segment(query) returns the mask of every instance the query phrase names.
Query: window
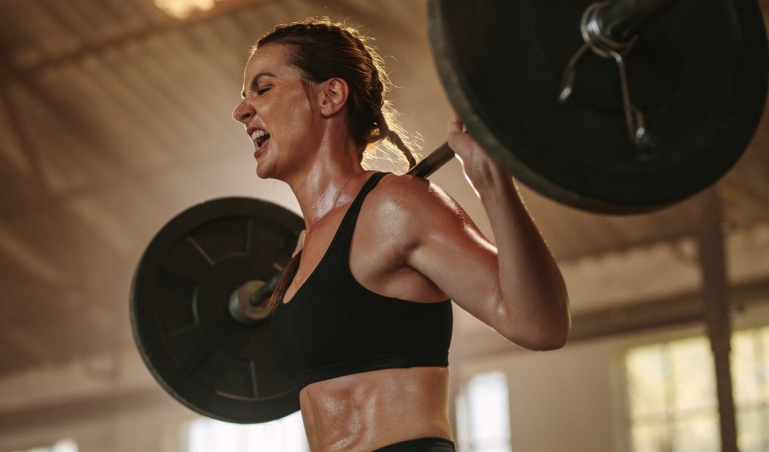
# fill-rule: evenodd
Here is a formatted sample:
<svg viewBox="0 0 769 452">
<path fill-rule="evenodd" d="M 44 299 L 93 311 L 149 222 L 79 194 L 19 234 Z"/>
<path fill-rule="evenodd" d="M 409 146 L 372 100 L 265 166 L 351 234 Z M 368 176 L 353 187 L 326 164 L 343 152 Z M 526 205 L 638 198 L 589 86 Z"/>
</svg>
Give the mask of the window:
<svg viewBox="0 0 769 452">
<path fill-rule="evenodd" d="M 473 376 L 461 389 L 457 397 L 456 406 L 458 445 L 458 449 L 464 452 L 511 452 L 511 443 L 508 388 L 506 375 L 500 371 Z"/>
<path fill-rule="evenodd" d="M 731 362 L 735 404 L 737 411 L 738 443 L 739 449 L 743 451 L 769 452 L 769 327 L 754 329 L 737 332 L 732 336 L 732 345 Z"/>
<path fill-rule="evenodd" d="M 279 420 L 266 423 L 245 425 L 228 423 L 206 418 L 200 418 L 193 421 L 188 425 L 187 436 L 187 452 L 251 452 L 258 451 L 281 452 L 309 452 L 306 436 L 300 411 Z"/>
<path fill-rule="evenodd" d="M 76 444 L 73 440 L 69 439 L 65 439 L 57 442 L 50 446 L 40 447 L 23 451 L 14 451 L 17 452 L 78 452 L 78 448 Z"/>
<path fill-rule="evenodd" d="M 629 407 L 630 443 L 632 452 L 717 452 L 721 450 L 715 372 L 709 340 L 704 336 L 670 342 L 637 347 L 628 351 L 625 360 Z M 764 328 L 739 331 L 732 334 L 731 363 L 739 449 L 743 451 L 769 452 L 769 326 Z"/>
<path fill-rule="evenodd" d="M 713 363 L 708 338 L 698 337 L 679 341 L 633 348 L 627 355 L 626 362 L 630 408 L 631 440 L 633 452 L 720 452 L 719 426 Z"/>
</svg>

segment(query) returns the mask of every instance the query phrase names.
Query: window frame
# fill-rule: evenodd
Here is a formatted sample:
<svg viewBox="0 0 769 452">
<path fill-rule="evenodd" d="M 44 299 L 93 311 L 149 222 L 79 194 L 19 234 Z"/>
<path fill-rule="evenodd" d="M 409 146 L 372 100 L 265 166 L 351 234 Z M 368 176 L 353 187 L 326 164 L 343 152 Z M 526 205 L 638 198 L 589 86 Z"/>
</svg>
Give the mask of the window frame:
<svg viewBox="0 0 769 452">
<path fill-rule="evenodd" d="M 612 363 L 613 381 L 618 382 L 612 394 L 614 408 L 619 421 L 615 423 L 615 435 L 618 452 L 634 452 L 632 444 L 632 419 L 630 411 L 630 398 L 628 377 L 625 367 L 625 359 L 629 351 L 633 348 L 670 342 L 701 336 L 708 337 L 707 328 L 704 319 L 697 322 L 689 322 L 648 331 L 630 332 L 625 335 L 617 337 L 617 349 Z M 762 303 L 743 306 L 732 301 L 731 318 L 731 335 L 739 331 L 769 327 L 769 299 Z M 735 417 L 740 410 L 735 402 Z"/>
</svg>

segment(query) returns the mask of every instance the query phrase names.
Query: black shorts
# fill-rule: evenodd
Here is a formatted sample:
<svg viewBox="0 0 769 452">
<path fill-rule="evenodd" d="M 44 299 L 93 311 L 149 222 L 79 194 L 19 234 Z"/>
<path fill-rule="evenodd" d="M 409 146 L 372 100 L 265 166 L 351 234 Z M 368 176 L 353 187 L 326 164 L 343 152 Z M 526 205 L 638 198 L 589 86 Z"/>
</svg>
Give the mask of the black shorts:
<svg viewBox="0 0 769 452">
<path fill-rule="evenodd" d="M 417 439 L 401 442 L 378 449 L 372 452 L 456 452 L 455 446 L 453 442 L 447 439 L 441 438 L 421 438 Z"/>
</svg>

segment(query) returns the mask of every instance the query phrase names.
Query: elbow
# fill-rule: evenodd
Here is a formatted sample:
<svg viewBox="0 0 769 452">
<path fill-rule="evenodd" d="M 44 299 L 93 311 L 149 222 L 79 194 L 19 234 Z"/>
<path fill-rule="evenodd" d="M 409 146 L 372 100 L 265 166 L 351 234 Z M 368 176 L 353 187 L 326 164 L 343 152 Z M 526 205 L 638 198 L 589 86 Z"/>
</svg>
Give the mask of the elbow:
<svg viewBox="0 0 769 452">
<path fill-rule="evenodd" d="M 569 307 L 568 298 L 564 292 L 556 309 L 549 314 L 541 323 L 537 331 L 539 351 L 557 350 L 564 347 L 567 342 L 571 327 L 571 316 Z"/>
<path fill-rule="evenodd" d="M 567 310 L 565 317 L 559 322 L 551 327 L 548 332 L 546 340 L 542 340 L 542 344 L 546 347 L 541 351 L 552 350 L 556 350 L 562 348 L 566 345 L 570 331 L 571 325 L 571 319 Z"/>
<path fill-rule="evenodd" d="M 526 334 L 519 332 L 516 334 L 504 334 L 505 339 L 526 349 L 533 351 L 549 351 L 563 348 L 567 342 L 569 329 L 549 330 L 532 331 Z"/>
<path fill-rule="evenodd" d="M 506 339 L 522 347 L 532 351 L 548 351 L 562 349 L 567 344 L 571 323 L 570 316 L 568 316 L 556 322 L 551 321 L 537 324 L 528 324 L 529 328 L 519 328 L 514 332 L 510 331 L 503 335 Z"/>
<path fill-rule="evenodd" d="M 557 350 L 562 348 L 566 345 L 568 336 L 568 332 L 565 334 L 554 334 L 549 336 L 545 339 L 540 340 L 537 345 L 536 351 L 548 351 Z"/>
<path fill-rule="evenodd" d="M 566 345 L 571 327 L 571 317 L 568 299 L 564 291 L 563 296 L 555 297 L 556 302 L 552 303 L 553 297 L 549 297 L 543 301 L 531 304 L 538 306 L 545 306 L 549 304 L 548 308 L 524 314 L 513 315 L 511 311 L 505 311 L 503 317 L 505 321 L 497 331 L 508 340 L 524 348 L 534 351 L 547 351 L 561 349 Z"/>
<path fill-rule="evenodd" d="M 542 347 L 539 351 L 543 351 L 556 350 L 564 347 L 567 343 L 571 325 L 571 318 L 567 311 L 566 316 L 558 322 L 550 326 L 550 328 L 544 329 L 547 333 L 540 338 L 540 343 Z"/>
</svg>

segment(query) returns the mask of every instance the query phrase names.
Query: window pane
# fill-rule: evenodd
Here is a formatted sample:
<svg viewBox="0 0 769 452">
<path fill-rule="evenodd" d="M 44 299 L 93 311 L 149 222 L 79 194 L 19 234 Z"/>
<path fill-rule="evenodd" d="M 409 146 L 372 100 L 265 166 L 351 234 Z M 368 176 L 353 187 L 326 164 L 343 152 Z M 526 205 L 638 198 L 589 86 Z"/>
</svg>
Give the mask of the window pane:
<svg viewBox="0 0 769 452">
<path fill-rule="evenodd" d="M 260 424 L 244 425 L 227 423 L 205 418 L 200 418 L 191 422 L 188 427 L 188 452 L 305 452 L 309 451 L 300 411 L 276 421 Z"/>
<path fill-rule="evenodd" d="M 769 450 L 769 444 L 765 444 L 765 433 L 769 427 L 767 420 L 769 414 L 769 410 L 765 409 L 755 409 L 751 410 L 740 410 L 737 414 L 738 442 L 739 449 L 742 451 L 760 451 Z"/>
<path fill-rule="evenodd" d="M 674 424 L 673 429 L 673 436 L 674 452 L 720 452 L 721 448 L 718 415 L 716 411 L 707 414 L 695 416 L 677 420 Z"/>
<path fill-rule="evenodd" d="M 635 348 L 629 351 L 626 360 L 629 398 L 632 417 L 651 416 L 665 416 L 665 381 L 669 374 L 665 358 L 663 345 L 646 346 Z"/>
<path fill-rule="evenodd" d="M 654 422 L 646 423 L 638 422 L 633 425 L 632 430 L 632 434 L 633 452 L 668 452 L 671 450 L 670 445 L 671 442 L 667 425 L 665 422 Z"/>
<path fill-rule="evenodd" d="M 510 433 L 509 400 L 506 376 L 500 372 L 494 372 L 473 377 L 463 388 L 457 401 L 458 435 L 461 450 L 469 452 L 510 452 Z"/>
<path fill-rule="evenodd" d="M 762 383 L 762 390 L 763 394 L 762 401 L 764 404 L 769 403 L 769 328 L 763 328 L 761 331 L 760 345 L 761 351 L 760 379 Z"/>
<path fill-rule="evenodd" d="M 735 404 L 744 404 L 753 406 L 763 398 L 761 393 L 763 389 L 762 378 L 762 360 L 759 337 L 754 330 L 735 333 L 732 339 L 731 364 Z"/>
<path fill-rule="evenodd" d="M 51 452 L 78 452 L 78 448 L 76 444 L 73 440 L 68 439 L 60 441 L 53 445 Z"/>
<path fill-rule="evenodd" d="M 630 406 L 630 434 L 634 452 L 661 451 L 668 452 L 721 451 L 714 364 L 708 337 L 698 337 L 679 341 L 640 347 L 629 350 L 626 356 L 626 365 Z M 744 452 L 769 452 L 769 327 L 734 332 L 732 336 L 731 364 L 739 449 Z M 665 376 L 666 365 L 669 369 L 669 375 Z"/>
<path fill-rule="evenodd" d="M 677 411 L 697 410 L 717 407 L 714 375 L 715 375 L 713 358 L 708 338 L 698 337 L 671 343 L 669 348 L 671 369 L 674 383 L 673 399 L 674 403 L 673 408 Z"/>
<path fill-rule="evenodd" d="M 76 442 L 70 439 L 65 439 L 61 440 L 50 446 L 42 447 L 38 447 L 31 449 L 27 449 L 26 451 L 20 450 L 14 452 L 78 452 L 78 448 Z"/>
</svg>

